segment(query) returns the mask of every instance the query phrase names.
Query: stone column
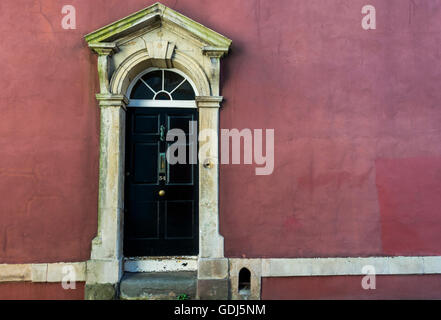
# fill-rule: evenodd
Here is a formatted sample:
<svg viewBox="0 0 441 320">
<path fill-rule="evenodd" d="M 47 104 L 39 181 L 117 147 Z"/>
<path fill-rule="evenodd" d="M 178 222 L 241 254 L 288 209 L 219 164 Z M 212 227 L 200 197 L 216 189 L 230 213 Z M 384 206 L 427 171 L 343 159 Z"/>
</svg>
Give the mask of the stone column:
<svg viewBox="0 0 441 320">
<path fill-rule="evenodd" d="M 116 297 L 118 283 L 122 275 L 122 251 L 124 196 L 124 174 L 125 112 L 128 101 L 124 95 L 115 95 L 110 93 L 109 58 L 117 48 L 113 43 L 90 44 L 90 46 L 98 55 L 98 67 L 101 93 L 96 95 L 100 108 L 100 152 L 98 218 L 98 230 L 97 235 L 92 242 L 91 259 L 87 261 L 86 272 L 86 284 L 85 299 L 112 299 Z"/>
<path fill-rule="evenodd" d="M 118 49 L 115 43 L 92 43 L 88 45 L 94 52 L 98 54 L 98 72 L 100 87 L 100 94 L 110 94 L 110 74 L 109 76 L 110 69 L 110 65 L 109 61 L 111 56 L 118 51 Z"/>
<path fill-rule="evenodd" d="M 87 263 L 86 294 L 86 299 L 112 299 L 116 295 L 117 285 L 122 275 L 122 254 L 124 195 L 124 166 L 125 132 L 125 123 L 127 99 L 123 95 L 97 94 L 101 111 L 100 150 L 99 189 L 98 212 L 98 232 L 92 243 L 91 259 Z"/>
<path fill-rule="evenodd" d="M 199 178 L 201 183 L 199 187 L 199 228 L 200 232 L 199 239 L 198 282 L 197 294 L 199 299 L 228 299 L 228 259 L 224 258 L 224 239 L 219 233 L 219 211 L 218 196 L 219 172 L 218 168 L 219 158 L 218 154 L 219 126 L 219 110 L 222 97 L 218 96 L 210 96 L 206 97 L 198 96 L 196 100 L 199 112 L 199 148 L 200 152 L 199 157 Z"/>
</svg>

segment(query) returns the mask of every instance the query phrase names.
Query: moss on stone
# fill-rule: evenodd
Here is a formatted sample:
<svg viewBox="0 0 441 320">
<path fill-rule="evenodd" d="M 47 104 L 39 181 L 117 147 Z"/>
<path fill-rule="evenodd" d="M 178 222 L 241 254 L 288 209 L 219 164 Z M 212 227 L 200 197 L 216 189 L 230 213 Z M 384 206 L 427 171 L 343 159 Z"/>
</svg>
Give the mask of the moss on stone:
<svg viewBox="0 0 441 320">
<path fill-rule="evenodd" d="M 85 289 L 85 300 L 115 300 L 117 297 L 117 285 L 115 284 L 111 284 L 107 283 L 109 284 L 86 284 Z"/>
<path fill-rule="evenodd" d="M 102 42 L 131 28 L 148 15 L 154 16 L 155 14 L 163 20 L 168 21 L 182 28 L 204 42 L 220 47 L 229 47 L 232 41 L 220 34 L 185 16 L 159 3 L 155 3 L 155 4 L 109 25 L 99 29 L 85 36 L 85 39 L 89 44 Z"/>
</svg>

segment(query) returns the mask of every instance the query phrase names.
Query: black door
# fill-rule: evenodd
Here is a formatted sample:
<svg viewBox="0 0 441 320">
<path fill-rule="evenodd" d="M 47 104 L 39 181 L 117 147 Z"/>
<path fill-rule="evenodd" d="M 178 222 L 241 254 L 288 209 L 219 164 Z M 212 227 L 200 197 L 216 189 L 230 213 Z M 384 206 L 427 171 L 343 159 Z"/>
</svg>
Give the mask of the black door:
<svg viewBox="0 0 441 320">
<path fill-rule="evenodd" d="M 171 108 L 127 108 L 126 160 L 124 238 L 124 255 L 129 257 L 138 256 L 191 255 L 197 255 L 199 234 L 198 219 L 198 169 L 197 164 L 189 164 L 190 151 L 195 146 L 189 136 L 191 128 L 189 121 L 197 121 L 197 109 Z M 168 146 L 174 143 L 166 141 L 167 130 L 178 128 L 184 130 L 186 134 L 186 149 L 187 159 L 186 164 L 169 164 L 166 158 L 166 151 Z"/>
</svg>

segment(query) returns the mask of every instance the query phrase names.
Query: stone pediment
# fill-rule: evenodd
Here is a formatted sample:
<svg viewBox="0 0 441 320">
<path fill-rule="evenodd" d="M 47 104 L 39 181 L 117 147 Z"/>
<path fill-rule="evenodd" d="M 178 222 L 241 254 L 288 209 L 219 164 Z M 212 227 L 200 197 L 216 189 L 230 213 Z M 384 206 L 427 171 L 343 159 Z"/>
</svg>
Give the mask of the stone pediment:
<svg viewBox="0 0 441 320">
<path fill-rule="evenodd" d="M 85 36 L 88 46 L 99 55 L 98 64 L 98 71 L 100 79 L 100 94 L 109 94 L 125 95 L 132 80 L 144 70 L 151 68 L 158 68 L 177 69 L 183 72 L 195 83 L 197 94 L 201 96 L 219 96 L 219 82 L 220 58 L 227 53 L 232 41 L 224 36 L 161 4 L 156 2 L 155 4 L 99 29 Z"/>
<path fill-rule="evenodd" d="M 226 37 L 179 13 L 159 3 L 155 4 L 99 29 L 85 36 L 86 41 L 91 45 L 95 47 L 105 43 L 117 43 L 140 33 L 155 29 L 161 27 L 165 27 L 174 30 L 179 29 L 178 33 L 192 38 L 197 41 L 202 45 L 202 49 L 208 51 L 216 51 L 227 52 L 232 41 Z"/>
</svg>

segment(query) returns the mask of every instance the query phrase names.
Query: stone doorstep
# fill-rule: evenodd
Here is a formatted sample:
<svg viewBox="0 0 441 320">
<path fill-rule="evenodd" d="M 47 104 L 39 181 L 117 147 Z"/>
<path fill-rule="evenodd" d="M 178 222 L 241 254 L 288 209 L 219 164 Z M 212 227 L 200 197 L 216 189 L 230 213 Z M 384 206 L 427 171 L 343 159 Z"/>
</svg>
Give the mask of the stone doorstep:
<svg viewBox="0 0 441 320">
<path fill-rule="evenodd" d="M 125 300 L 177 300 L 180 295 L 186 295 L 190 299 L 196 299 L 197 277 L 197 272 L 189 271 L 179 271 L 177 272 L 160 272 L 138 273 L 130 273 L 126 272 L 122 278 L 120 284 L 120 299 Z"/>
</svg>

